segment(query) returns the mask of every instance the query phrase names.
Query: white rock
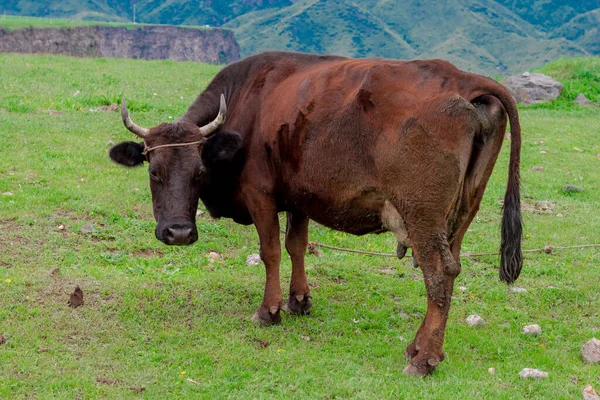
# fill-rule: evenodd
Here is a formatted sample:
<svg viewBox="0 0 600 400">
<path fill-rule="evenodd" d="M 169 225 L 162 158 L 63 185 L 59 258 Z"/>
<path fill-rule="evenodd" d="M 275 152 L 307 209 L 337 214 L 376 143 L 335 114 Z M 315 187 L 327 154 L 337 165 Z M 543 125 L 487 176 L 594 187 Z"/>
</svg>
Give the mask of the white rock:
<svg viewBox="0 0 600 400">
<path fill-rule="evenodd" d="M 548 373 L 540 370 L 538 369 L 529 368 L 525 368 L 519 372 L 519 374 L 522 378 L 529 379 L 544 379 L 548 377 Z"/>
<path fill-rule="evenodd" d="M 261 261 L 261 259 L 259 254 L 250 254 L 246 259 L 246 261 L 247 265 L 252 266 L 259 265 Z"/>
<path fill-rule="evenodd" d="M 511 290 L 511 292 L 516 293 L 526 293 L 527 291 L 527 289 L 519 287 L 512 287 Z"/>
<path fill-rule="evenodd" d="M 215 261 L 217 261 L 221 259 L 221 256 L 216 252 L 210 252 L 208 256 L 210 260 Z"/>
<path fill-rule="evenodd" d="M 586 362 L 593 363 L 600 363 L 600 340 L 596 339 L 597 338 L 592 338 L 586 343 L 582 346 L 581 353 L 583 358 Z"/>
<path fill-rule="evenodd" d="M 495 375 L 496 373 L 496 372 L 495 368 L 488 368 L 488 371 L 490 375 Z"/>
<path fill-rule="evenodd" d="M 584 389 L 583 392 L 583 400 L 600 400 L 600 398 L 594 389 L 589 383 Z"/>
<path fill-rule="evenodd" d="M 479 316 L 475 314 L 473 315 L 471 315 L 466 318 L 466 321 L 469 326 L 482 326 L 484 323 L 483 319 Z"/>
<path fill-rule="evenodd" d="M 527 325 L 522 329 L 522 333 L 528 335 L 538 335 L 542 333 L 541 327 L 540 326 L 536 324 L 531 324 L 533 325 Z"/>
</svg>

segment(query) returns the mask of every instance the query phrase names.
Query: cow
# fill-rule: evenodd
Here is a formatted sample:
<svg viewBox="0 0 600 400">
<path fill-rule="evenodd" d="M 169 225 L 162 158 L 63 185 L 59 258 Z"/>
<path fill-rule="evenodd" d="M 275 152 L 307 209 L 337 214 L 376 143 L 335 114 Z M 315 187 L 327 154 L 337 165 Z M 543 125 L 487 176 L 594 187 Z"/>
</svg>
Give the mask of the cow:
<svg viewBox="0 0 600 400">
<path fill-rule="evenodd" d="M 179 119 L 148 129 L 133 123 L 124 100 L 121 109 L 124 126 L 143 141 L 118 143 L 110 151 L 111 159 L 130 168 L 147 162 L 157 238 L 168 245 L 189 245 L 198 239 L 195 218 L 200 199 L 212 217 L 232 218 L 237 223 L 256 226 L 260 242 L 260 256 L 267 272 L 263 301 L 251 320 L 266 324 L 280 323 L 280 310 L 295 314 L 309 314 L 313 301 L 305 269 L 309 219 L 332 229 L 357 235 L 387 232 L 395 234 L 399 258 L 411 247 L 415 265 L 421 268 L 427 293 L 427 310 L 423 322 L 404 353 L 410 361 L 403 372 L 409 375 L 426 376 L 444 359 L 443 345 L 454 281 L 461 270 L 460 251 L 463 238 L 477 211 L 503 142 L 508 121 L 511 129 L 509 169 L 502 216 L 499 277 L 506 283 L 515 282 L 522 268 L 520 193 L 520 128 L 516 104 L 506 88 L 491 79 L 460 70 L 443 60 L 352 59 L 338 56 L 268 51 L 225 66 Z M 286 211 L 285 247 L 291 258 L 292 270 L 288 300 L 284 301 L 280 284 L 280 230 L 278 213 Z"/>
</svg>

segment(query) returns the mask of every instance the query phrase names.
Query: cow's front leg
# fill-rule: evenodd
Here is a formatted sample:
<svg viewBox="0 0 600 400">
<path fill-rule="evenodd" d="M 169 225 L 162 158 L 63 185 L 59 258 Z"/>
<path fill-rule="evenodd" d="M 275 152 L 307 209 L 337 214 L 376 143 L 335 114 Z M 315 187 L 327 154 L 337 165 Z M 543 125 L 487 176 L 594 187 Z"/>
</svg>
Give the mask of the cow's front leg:
<svg viewBox="0 0 600 400">
<path fill-rule="evenodd" d="M 445 234 L 431 236 L 420 243 L 415 243 L 416 254 L 423 272 L 427 295 L 427 310 L 426 315 L 413 341 L 406 349 L 406 354 L 411 360 L 409 364 L 404 370 L 404 374 L 423 376 L 429 374 L 444 358 L 443 347 L 446 326 L 453 288 L 454 280 L 460 271 L 460 264 L 456 261 L 451 252 Z"/>
<path fill-rule="evenodd" d="M 290 284 L 290 291 L 288 300 L 284 310 L 293 314 L 299 314 L 303 315 L 308 314 L 312 306 L 311 298 L 312 298 L 305 270 L 305 254 L 308 242 L 308 230 L 309 220 L 307 216 L 298 212 L 288 212 L 285 242 L 286 249 L 290 256 L 292 264 L 292 274 Z"/>
<path fill-rule="evenodd" d="M 255 202 L 250 210 L 260 241 L 260 256 L 265 265 L 266 275 L 266 281 L 264 295 L 262 303 L 252 318 L 253 321 L 268 324 L 279 323 L 281 319 L 280 314 L 280 310 L 283 304 L 283 299 L 280 284 L 280 264 L 281 254 L 279 230 L 279 224 L 276 207 L 273 200 L 264 198 Z"/>
</svg>

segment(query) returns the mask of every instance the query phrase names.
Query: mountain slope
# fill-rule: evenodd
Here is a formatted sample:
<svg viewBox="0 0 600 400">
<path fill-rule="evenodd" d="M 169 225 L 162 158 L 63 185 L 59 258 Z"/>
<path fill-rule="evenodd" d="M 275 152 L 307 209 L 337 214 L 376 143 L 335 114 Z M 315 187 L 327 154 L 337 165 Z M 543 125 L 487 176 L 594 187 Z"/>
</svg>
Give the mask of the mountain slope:
<svg viewBox="0 0 600 400">
<path fill-rule="evenodd" d="M 285 49 L 323 53 L 333 53 L 355 57 L 376 56 L 396 58 L 445 58 L 464 69 L 498 75 L 504 72 L 519 72 L 563 56 L 588 55 L 585 48 L 560 37 L 552 38 L 495 1 L 456 0 L 443 2 L 428 0 L 421 1 L 411 0 L 404 2 L 400 13 L 395 2 L 380 0 L 345 1 L 341 0 L 300 0 L 292 6 L 275 10 L 264 10 L 246 14 L 223 25 L 235 31 L 243 55 L 271 49 Z"/>
<path fill-rule="evenodd" d="M 270 49 L 290 50 L 320 53 L 332 53 L 356 57 L 426 58 L 444 58 L 467 70 L 494 75 L 520 72 L 560 57 L 600 55 L 600 0 L 325 0 L 202 0 L 198 2 L 183 0 L 69 0 L 49 4 L 33 0 L 6 0 L 0 4 L 0 13 L 42 16 L 80 18 L 89 20 L 132 21 L 134 3 L 137 22 L 151 23 L 222 26 L 234 30 L 243 56 Z"/>
</svg>

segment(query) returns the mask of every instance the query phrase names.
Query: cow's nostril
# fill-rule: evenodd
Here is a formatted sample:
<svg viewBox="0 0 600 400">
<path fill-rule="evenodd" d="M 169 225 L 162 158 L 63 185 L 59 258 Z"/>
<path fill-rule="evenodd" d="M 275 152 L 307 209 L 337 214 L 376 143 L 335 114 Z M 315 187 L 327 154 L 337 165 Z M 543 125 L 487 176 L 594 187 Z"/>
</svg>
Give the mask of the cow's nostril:
<svg viewBox="0 0 600 400">
<path fill-rule="evenodd" d="M 190 227 L 171 227 L 167 229 L 167 233 L 166 237 L 168 244 L 176 244 L 174 245 L 183 244 L 190 244 L 192 241 L 192 233 L 193 229 Z"/>
</svg>

